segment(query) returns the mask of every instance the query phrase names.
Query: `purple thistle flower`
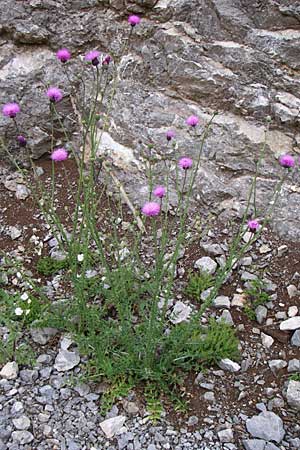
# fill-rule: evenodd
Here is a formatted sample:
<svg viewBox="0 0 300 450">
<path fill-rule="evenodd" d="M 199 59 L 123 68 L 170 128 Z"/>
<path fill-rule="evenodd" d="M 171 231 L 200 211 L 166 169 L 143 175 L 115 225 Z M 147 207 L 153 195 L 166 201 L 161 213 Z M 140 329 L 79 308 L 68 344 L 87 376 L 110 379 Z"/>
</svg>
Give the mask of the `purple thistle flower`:
<svg viewBox="0 0 300 450">
<path fill-rule="evenodd" d="M 186 170 L 192 167 L 193 162 L 192 159 L 187 157 L 184 157 L 180 159 L 178 163 L 179 167 L 180 167 L 185 170 Z"/>
<path fill-rule="evenodd" d="M 135 15 L 130 15 L 128 19 L 128 23 L 133 27 L 139 24 L 141 20 L 139 16 Z"/>
<path fill-rule="evenodd" d="M 18 135 L 20 136 L 17 136 L 17 142 L 19 143 L 20 147 L 26 147 L 27 143 L 27 142 L 26 138 L 22 135 Z"/>
<path fill-rule="evenodd" d="M 112 59 L 110 55 L 106 55 L 102 61 L 102 65 L 106 66 L 104 65 L 107 65 L 108 66 Z"/>
<path fill-rule="evenodd" d="M 61 48 L 63 49 L 58 50 L 56 54 L 57 59 L 58 59 L 63 63 L 67 62 L 71 57 L 71 54 L 69 50 L 65 48 Z"/>
<path fill-rule="evenodd" d="M 99 60 L 100 52 L 96 50 L 93 50 L 86 54 L 84 58 L 85 60 L 92 63 L 92 65 L 96 66 L 99 65 L 100 61 Z"/>
<path fill-rule="evenodd" d="M 160 212 L 160 206 L 158 203 L 154 202 L 146 202 L 142 208 L 142 213 L 147 216 L 150 217 L 157 216 Z"/>
<path fill-rule="evenodd" d="M 250 231 L 252 232 L 256 232 L 259 228 L 259 226 L 260 226 L 258 221 L 256 220 L 249 220 L 247 223 L 247 225 Z"/>
<path fill-rule="evenodd" d="M 286 154 L 285 155 L 281 155 L 279 159 L 279 163 L 282 167 L 286 168 L 290 168 L 294 167 L 295 163 L 295 159 L 290 155 Z"/>
<path fill-rule="evenodd" d="M 173 130 L 168 130 L 166 133 L 166 137 L 168 141 L 171 141 L 173 137 L 174 138 L 176 134 Z"/>
<path fill-rule="evenodd" d="M 16 116 L 20 111 L 20 106 L 16 103 L 8 103 L 4 105 L 2 111 L 3 115 L 11 118 L 15 118 Z"/>
<path fill-rule="evenodd" d="M 189 117 L 188 117 L 186 121 L 186 124 L 192 127 L 196 127 L 199 122 L 199 118 L 197 116 L 193 115 Z"/>
<path fill-rule="evenodd" d="M 153 192 L 154 196 L 158 197 L 159 198 L 163 198 L 165 196 L 166 192 L 166 190 L 164 186 L 163 186 L 160 185 L 156 187 Z"/>
<path fill-rule="evenodd" d="M 51 87 L 47 90 L 46 94 L 50 100 L 50 101 L 54 103 L 58 102 L 62 100 L 63 96 L 62 92 L 56 87 Z"/>
<path fill-rule="evenodd" d="M 68 157 L 68 152 L 63 148 L 59 148 L 55 150 L 54 150 L 51 155 L 50 158 L 54 161 L 63 161 L 67 159 Z"/>
</svg>

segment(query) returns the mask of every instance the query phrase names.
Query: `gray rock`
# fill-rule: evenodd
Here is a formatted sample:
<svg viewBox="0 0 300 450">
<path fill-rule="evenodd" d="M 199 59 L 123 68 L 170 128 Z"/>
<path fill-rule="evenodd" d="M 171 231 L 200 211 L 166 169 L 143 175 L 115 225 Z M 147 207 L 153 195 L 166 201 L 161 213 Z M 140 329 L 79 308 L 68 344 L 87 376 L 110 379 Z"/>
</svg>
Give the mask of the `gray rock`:
<svg viewBox="0 0 300 450">
<path fill-rule="evenodd" d="M 195 262 L 194 267 L 195 268 L 200 270 L 201 272 L 206 273 L 210 275 L 213 275 L 215 272 L 217 268 L 217 264 L 212 258 L 208 257 L 202 257 Z"/>
<path fill-rule="evenodd" d="M 262 332 L 261 335 L 261 337 L 262 343 L 265 348 L 269 348 L 273 345 L 274 341 L 274 340 L 271 336 L 267 335 Z"/>
<path fill-rule="evenodd" d="M 300 330 L 296 330 L 293 334 L 292 336 L 291 343 L 294 346 L 300 347 Z"/>
<path fill-rule="evenodd" d="M 27 416 L 23 415 L 17 418 L 13 419 L 13 423 L 16 429 L 19 430 L 26 430 L 30 428 L 31 422 L 30 424 L 30 420 Z"/>
<path fill-rule="evenodd" d="M 15 362 L 9 362 L 5 364 L 0 372 L 0 377 L 4 378 L 8 380 L 14 380 L 17 378 L 18 374 L 18 364 Z"/>
<path fill-rule="evenodd" d="M 174 307 L 170 316 L 170 321 L 174 324 L 178 324 L 182 322 L 188 321 L 192 311 L 191 307 L 180 301 L 177 301 Z"/>
<path fill-rule="evenodd" d="M 106 420 L 100 423 L 100 426 L 106 437 L 109 439 L 116 435 L 121 429 L 125 423 L 126 417 L 121 415 L 122 416 L 117 416 Z"/>
<path fill-rule="evenodd" d="M 24 445 L 29 443 L 33 441 L 34 439 L 34 437 L 31 432 L 27 431 L 14 431 L 12 434 L 13 441 L 17 442 L 19 444 Z"/>
<path fill-rule="evenodd" d="M 290 360 L 288 364 L 288 372 L 299 372 L 300 374 L 300 360 L 295 358 L 291 360 Z"/>
<path fill-rule="evenodd" d="M 256 319 L 259 324 L 262 324 L 266 318 L 267 316 L 268 311 L 266 307 L 261 305 L 260 305 L 255 309 Z"/>
<path fill-rule="evenodd" d="M 212 303 L 215 308 L 220 309 L 224 308 L 226 309 L 230 308 L 230 302 L 229 297 L 225 296 L 217 296 L 213 301 L 213 303 Z"/>
<path fill-rule="evenodd" d="M 240 365 L 233 361 L 227 358 L 223 359 L 218 363 L 218 364 L 221 369 L 231 372 L 236 372 L 240 371 L 241 368 Z"/>
<path fill-rule="evenodd" d="M 256 416 L 254 416 L 246 421 L 246 426 L 247 430 L 253 437 L 263 439 L 267 441 L 274 441 L 280 443 L 284 437 L 285 432 L 281 418 L 274 413 L 266 411 L 268 412 L 263 412 Z"/>
<path fill-rule="evenodd" d="M 234 442 L 234 438 L 232 429 L 228 428 L 229 429 L 225 429 L 218 432 L 218 437 L 220 441 L 220 442 L 225 443 L 229 443 Z"/>
<path fill-rule="evenodd" d="M 266 446 L 264 450 L 281 450 L 280 448 L 272 443 L 268 442 L 270 443 L 266 443 Z"/>
<path fill-rule="evenodd" d="M 213 256 L 218 256 L 223 254 L 224 252 L 222 248 L 219 244 L 206 244 L 204 243 L 200 245 L 206 253 Z"/>
<path fill-rule="evenodd" d="M 10 226 L 9 229 L 9 233 L 12 240 L 15 240 L 19 238 L 22 234 L 22 230 L 18 227 L 14 226 Z"/>
<path fill-rule="evenodd" d="M 35 343 L 42 345 L 46 345 L 50 340 L 53 337 L 58 333 L 58 330 L 54 328 L 49 327 L 47 328 L 39 328 L 41 329 L 36 328 L 30 330 L 32 339 Z"/>
<path fill-rule="evenodd" d="M 55 369 L 60 372 L 63 371 L 67 371 L 72 369 L 80 363 L 80 356 L 75 352 L 70 352 L 66 350 L 60 350 L 57 356 L 56 357 L 54 365 Z"/>
<path fill-rule="evenodd" d="M 230 325 L 234 325 L 234 322 L 231 314 L 230 311 L 226 310 L 224 310 L 221 315 L 217 320 L 217 322 L 221 322 L 222 321 Z"/>
<path fill-rule="evenodd" d="M 300 381 L 291 380 L 288 382 L 287 395 L 287 402 L 290 406 L 298 411 L 300 411 Z"/>
<path fill-rule="evenodd" d="M 285 331 L 289 331 L 296 330 L 300 328 L 300 316 L 296 316 L 283 321 L 280 325 L 280 330 Z"/>
<path fill-rule="evenodd" d="M 284 360 L 277 359 L 275 360 L 270 360 L 268 364 L 272 372 L 275 373 L 280 370 L 286 367 L 287 366 L 287 362 Z"/>
<path fill-rule="evenodd" d="M 18 183 L 15 195 L 18 200 L 24 200 L 30 195 L 30 191 L 29 190 L 25 185 L 19 184 Z"/>
<path fill-rule="evenodd" d="M 264 440 L 256 439 L 247 439 L 249 440 L 244 440 L 243 443 L 245 450 L 265 450 L 265 446 L 266 442 Z"/>
</svg>

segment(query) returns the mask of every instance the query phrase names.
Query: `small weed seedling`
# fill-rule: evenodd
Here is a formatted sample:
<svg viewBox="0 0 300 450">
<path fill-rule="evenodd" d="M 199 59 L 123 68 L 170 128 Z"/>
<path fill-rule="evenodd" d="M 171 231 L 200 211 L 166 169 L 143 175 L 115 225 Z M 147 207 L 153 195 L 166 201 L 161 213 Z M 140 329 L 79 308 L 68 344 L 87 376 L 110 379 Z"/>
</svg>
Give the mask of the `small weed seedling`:
<svg viewBox="0 0 300 450">
<path fill-rule="evenodd" d="M 247 296 L 248 302 L 247 306 L 245 308 L 245 312 L 250 320 L 255 320 L 256 316 L 255 314 L 255 310 L 258 306 L 263 305 L 270 300 L 268 293 L 264 290 L 266 289 L 266 285 L 264 281 L 260 279 L 256 279 L 251 282 L 251 285 L 245 292 Z"/>
<path fill-rule="evenodd" d="M 186 294 L 192 298 L 195 299 L 200 300 L 200 296 L 202 292 L 209 288 L 213 286 L 214 279 L 211 275 L 205 272 L 195 274 L 197 273 L 190 272 L 188 278 L 188 283 L 186 289 Z"/>
</svg>

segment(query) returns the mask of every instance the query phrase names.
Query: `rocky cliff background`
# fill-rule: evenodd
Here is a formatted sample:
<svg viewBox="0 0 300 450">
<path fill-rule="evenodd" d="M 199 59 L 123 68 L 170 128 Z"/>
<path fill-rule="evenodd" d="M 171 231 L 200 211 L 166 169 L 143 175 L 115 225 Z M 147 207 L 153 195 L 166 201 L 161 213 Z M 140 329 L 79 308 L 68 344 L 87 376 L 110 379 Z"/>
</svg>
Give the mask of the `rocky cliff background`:
<svg viewBox="0 0 300 450">
<path fill-rule="evenodd" d="M 21 128 L 27 132 L 34 156 L 38 158 L 49 151 L 50 143 L 49 107 L 44 94 L 46 85 L 56 85 L 64 89 L 65 99 L 59 107 L 64 116 L 65 125 L 71 130 L 75 141 L 77 131 L 68 94 L 68 80 L 55 58 L 55 52 L 62 47 L 70 48 L 74 57 L 94 48 L 106 53 L 118 54 L 128 34 L 127 16 L 131 13 L 140 14 L 143 23 L 135 30 L 133 41 L 121 61 L 119 86 L 111 121 L 110 133 L 103 133 L 101 147 L 110 150 L 122 180 L 129 190 L 135 202 L 145 195 L 145 182 L 138 149 L 150 142 L 156 147 L 165 141 L 165 131 L 171 128 L 177 130 L 179 151 L 193 157 L 197 154 L 197 147 L 185 124 L 185 118 L 194 113 L 206 121 L 214 110 L 219 112 L 204 150 L 205 158 L 195 194 L 196 205 L 224 217 L 241 214 L 257 156 L 263 142 L 267 115 L 272 119 L 267 139 L 266 156 L 258 181 L 258 205 L 267 207 L 271 191 L 283 169 L 279 168 L 276 159 L 282 153 L 298 154 L 300 150 L 300 78 L 300 2 L 296 0 L 36 0 L 0 0 L 0 104 L 17 100 L 22 107 Z M 285 183 L 273 221 L 274 228 L 287 238 L 298 239 L 300 235 L 298 224 L 300 216 L 300 191 L 298 172 Z M 2 116 L 0 122 L 0 134 L 9 137 L 13 131 Z M 76 76 L 75 60 L 69 69 Z"/>
</svg>

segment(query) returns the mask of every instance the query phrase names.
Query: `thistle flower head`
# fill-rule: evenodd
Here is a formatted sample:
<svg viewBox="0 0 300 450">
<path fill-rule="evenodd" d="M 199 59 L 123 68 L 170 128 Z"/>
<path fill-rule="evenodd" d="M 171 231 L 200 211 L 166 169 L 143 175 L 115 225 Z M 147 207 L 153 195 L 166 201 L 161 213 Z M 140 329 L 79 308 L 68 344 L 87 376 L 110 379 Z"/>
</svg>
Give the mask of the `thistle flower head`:
<svg viewBox="0 0 300 450">
<path fill-rule="evenodd" d="M 99 60 L 100 52 L 96 50 L 94 50 L 87 53 L 84 58 L 85 60 L 92 63 L 92 65 L 96 66 L 99 65 L 100 61 Z"/>
<path fill-rule="evenodd" d="M 196 127 L 197 126 L 199 122 L 199 118 L 197 116 L 193 115 L 189 117 L 188 117 L 186 121 L 186 124 L 192 127 Z"/>
<path fill-rule="evenodd" d="M 63 96 L 63 95 L 59 88 L 55 87 L 51 87 L 47 90 L 46 94 L 50 101 L 51 102 L 56 103 L 62 100 Z"/>
<path fill-rule="evenodd" d="M 142 208 L 142 213 L 147 216 L 150 217 L 157 216 L 160 212 L 160 206 L 158 203 L 154 202 L 146 202 Z"/>
<path fill-rule="evenodd" d="M 166 192 L 166 190 L 164 186 L 160 185 L 156 187 L 153 192 L 154 196 L 158 197 L 159 198 L 163 198 L 165 196 Z"/>
<path fill-rule="evenodd" d="M 128 23 L 133 27 L 139 24 L 141 20 L 139 16 L 135 15 L 130 15 L 128 19 Z"/>
<path fill-rule="evenodd" d="M 54 150 L 51 155 L 50 158 L 54 161 L 58 162 L 59 161 L 63 161 L 67 159 L 68 157 L 68 152 L 63 148 L 59 148 L 55 150 Z"/>
<path fill-rule="evenodd" d="M 102 65 L 107 66 L 108 66 L 112 59 L 110 55 L 106 55 L 103 59 L 102 61 Z"/>
<path fill-rule="evenodd" d="M 281 166 L 286 168 L 290 168 L 294 167 L 295 163 L 295 159 L 290 155 L 286 154 L 282 155 L 281 155 L 279 159 L 279 163 Z"/>
<path fill-rule="evenodd" d="M 247 225 L 250 231 L 252 232 L 256 232 L 259 228 L 259 226 L 260 226 L 258 221 L 253 219 L 254 220 L 249 220 L 247 223 Z"/>
<path fill-rule="evenodd" d="M 17 142 L 18 142 L 20 147 L 26 147 L 27 142 L 26 138 L 22 135 L 18 135 L 20 136 L 17 136 Z"/>
<path fill-rule="evenodd" d="M 175 137 L 176 133 L 172 130 L 168 130 L 166 133 L 166 139 L 169 141 L 173 140 L 171 139 Z"/>
<path fill-rule="evenodd" d="M 179 167 L 180 167 L 185 170 L 186 170 L 192 167 L 193 162 L 191 158 L 185 157 L 182 158 L 181 157 L 178 163 Z"/>
<path fill-rule="evenodd" d="M 71 57 L 71 54 L 69 50 L 65 48 L 61 48 L 63 49 L 59 49 L 56 54 L 57 59 L 61 61 L 63 63 L 67 62 Z"/>
<path fill-rule="evenodd" d="M 16 103 L 8 103 L 4 105 L 2 111 L 3 115 L 11 118 L 15 118 L 16 116 L 20 111 L 20 106 Z"/>
</svg>

